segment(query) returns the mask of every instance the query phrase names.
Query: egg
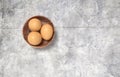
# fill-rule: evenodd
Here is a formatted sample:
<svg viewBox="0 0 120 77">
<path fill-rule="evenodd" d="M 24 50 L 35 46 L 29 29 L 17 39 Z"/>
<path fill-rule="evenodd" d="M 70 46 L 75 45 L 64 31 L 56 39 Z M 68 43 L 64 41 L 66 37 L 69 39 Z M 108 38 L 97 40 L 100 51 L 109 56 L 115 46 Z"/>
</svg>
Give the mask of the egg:
<svg viewBox="0 0 120 77">
<path fill-rule="evenodd" d="M 29 29 L 32 31 L 39 31 L 41 27 L 41 21 L 39 19 L 35 18 L 31 19 L 28 23 Z"/>
<path fill-rule="evenodd" d="M 46 40 L 50 40 L 52 38 L 53 32 L 53 27 L 49 24 L 44 24 L 41 28 L 40 32 L 43 39 Z"/>
<path fill-rule="evenodd" d="M 42 42 L 42 38 L 40 33 L 38 32 L 30 32 L 28 35 L 28 42 L 32 45 L 37 45 L 41 43 Z"/>
</svg>

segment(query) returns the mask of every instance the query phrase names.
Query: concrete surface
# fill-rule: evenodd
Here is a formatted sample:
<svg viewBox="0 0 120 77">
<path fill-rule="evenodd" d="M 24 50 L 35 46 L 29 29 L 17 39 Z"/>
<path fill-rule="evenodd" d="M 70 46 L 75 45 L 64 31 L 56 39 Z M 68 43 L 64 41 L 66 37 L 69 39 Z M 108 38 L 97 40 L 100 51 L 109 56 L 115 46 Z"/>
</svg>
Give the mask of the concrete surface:
<svg viewBox="0 0 120 77">
<path fill-rule="evenodd" d="M 120 77 L 120 0 L 0 0 L 0 77 Z M 54 23 L 56 34 L 55 38 L 52 44 L 49 46 L 43 49 L 35 49 L 29 46 L 24 40 L 22 36 L 22 28 L 26 20 L 31 17 L 36 15 L 42 15 L 48 17 Z"/>
</svg>

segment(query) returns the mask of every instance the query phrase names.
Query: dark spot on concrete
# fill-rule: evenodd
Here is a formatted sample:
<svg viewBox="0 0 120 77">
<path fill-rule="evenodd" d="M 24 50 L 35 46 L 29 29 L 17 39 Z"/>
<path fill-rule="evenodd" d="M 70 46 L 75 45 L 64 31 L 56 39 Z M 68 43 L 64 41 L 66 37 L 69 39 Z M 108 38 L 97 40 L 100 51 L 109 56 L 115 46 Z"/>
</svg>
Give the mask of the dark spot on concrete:
<svg viewBox="0 0 120 77">
<path fill-rule="evenodd" d="M 13 14 L 15 13 L 11 10 L 8 10 L 8 14 L 11 16 L 15 15 Z"/>
<path fill-rule="evenodd" d="M 65 55 L 69 58 L 72 58 L 74 56 L 72 52 L 69 52 Z"/>
<path fill-rule="evenodd" d="M 14 9 L 7 8 L 6 11 L 6 15 L 10 16 L 14 16 Z"/>
</svg>

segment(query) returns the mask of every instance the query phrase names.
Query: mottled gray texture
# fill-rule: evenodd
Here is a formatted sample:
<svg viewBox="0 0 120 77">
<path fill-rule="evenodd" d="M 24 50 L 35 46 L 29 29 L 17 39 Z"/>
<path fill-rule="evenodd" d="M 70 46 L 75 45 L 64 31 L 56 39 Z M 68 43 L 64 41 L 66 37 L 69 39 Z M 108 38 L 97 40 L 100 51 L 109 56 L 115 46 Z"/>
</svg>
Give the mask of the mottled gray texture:
<svg viewBox="0 0 120 77">
<path fill-rule="evenodd" d="M 0 0 L 0 77 L 120 77 L 120 0 Z M 54 23 L 55 29 L 55 36 L 54 40 L 48 47 L 41 49 L 35 49 L 29 46 L 24 40 L 22 36 L 22 28 L 26 20 L 30 17 L 34 16 L 35 15 L 43 15 L 49 18 Z"/>
</svg>

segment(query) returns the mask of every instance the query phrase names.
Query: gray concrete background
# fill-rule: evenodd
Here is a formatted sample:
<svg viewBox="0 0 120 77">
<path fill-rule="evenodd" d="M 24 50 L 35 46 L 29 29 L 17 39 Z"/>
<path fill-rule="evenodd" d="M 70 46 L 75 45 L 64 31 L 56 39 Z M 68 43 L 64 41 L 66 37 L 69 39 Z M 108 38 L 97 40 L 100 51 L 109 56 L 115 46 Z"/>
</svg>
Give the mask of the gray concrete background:
<svg viewBox="0 0 120 77">
<path fill-rule="evenodd" d="M 120 77 L 120 0 L 0 0 L 0 77 Z M 49 46 L 43 49 L 35 49 L 29 46 L 24 40 L 22 36 L 22 28 L 26 20 L 31 17 L 36 15 L 42 15 L 48 17 L 54 23 L 56 34 L 55 38 L 52 44 Z"/>
</svg>

